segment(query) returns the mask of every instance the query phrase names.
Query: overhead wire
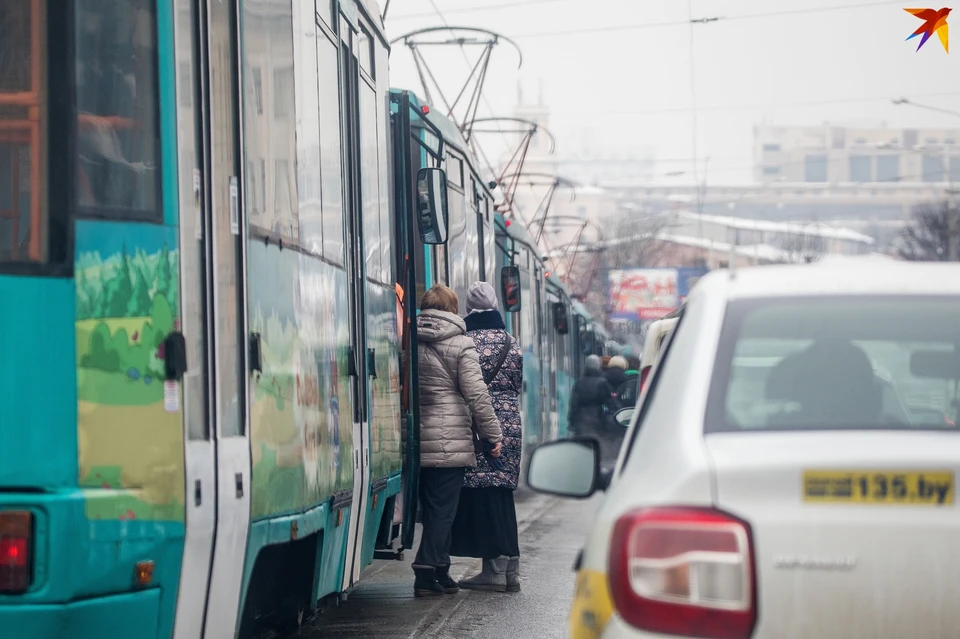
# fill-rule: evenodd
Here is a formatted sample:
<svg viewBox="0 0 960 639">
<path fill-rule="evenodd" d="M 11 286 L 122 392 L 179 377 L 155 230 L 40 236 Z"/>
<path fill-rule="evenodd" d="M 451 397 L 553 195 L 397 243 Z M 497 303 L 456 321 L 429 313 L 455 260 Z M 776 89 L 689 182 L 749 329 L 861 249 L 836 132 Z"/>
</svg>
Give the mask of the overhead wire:
<svg viewBox="0 0 960 639">
<path fill-rule="evenodd" d="M 564 2 L 568 2 L 571 0 L 518 0 L 518 1 L 486 5 L 474 5 L 453 9 L 447 9 L 447 15 L 454 14 L 482 12 L 486 12 L 518 8 L 529 6 Z M 393 16 L 391 20 L 402 20 L 423 18 L 432 16 L 434 12 L 423 12 L 419 13 L 403 14 Z"/>
<path fill-rule="evenodd" d="M 688 25 L 741 20 L 761 19 L 786 16 L 803 15 L 859 9 L 893 5 L 903 3 L 893 0 L 879 1 L 832 6 L 780 10 L 725 16 L 708 17 L 695 19 L 691 17 L 685 20 L 676 20 L 620 25 L 609 25 L 562 30 L 544 31 L 516 34 L 509 36 L 514 39 L 528 38 L 554 37 L 592 33 L 602 33 L 676 27 Z"/>
<path fill-rule="evenodd" d="M 742 111 L 791 108 L 798 107 L 879 102 L 886 102 L 891 100 L 890 95 L 858 98 L 844 98 L 776 103 L 704 106 L 698 106 L 697 111 L 702 113 L 706 111 L 719 112 Z M 672 107 L 661 109 L 646 109 L 603 111 L 598 110 L 570 111 L 554 116 L 559 118 L 585 116 L 598 117 L 672 114 L 683 114 L 693 110 L 692 107 Z M 913 96 L 920 99 L 935 98 L 950 98 L 960 96 L 960 92 L 945 92 L 939 93 L 920 94 Z"/>
<path fill-rule="evenodd" d="M 450 24 L 434 0 L 428 0 L 441 21 L 450 31 L 452 36 L 456 36 L 454 29 L 450 28 Z M 481 152 L 488 169 L 495 178 L 496 172 L 489 158 L 486 154 L 481 145 L 477 142 L 476 147 Z M 510 143 L 502 127 L 501 123 L 497 120 L 496 125 L 507 148 L 509 148 Z M 496 117 L 495 112 L 486 97 L 481 90 L 481 98 L 489 111 L 491 117 Z M 519 209 L 514 202 L 510 202 L 511 208 L 517 211 L 518 216 L 525 226 L 529 226 Z M 463 43 L 461 43 L 460 48 L 464 61 L 468 68 L 471 69 L 470 59 L 466 54 Z M 547 251 L 551 250 L 548 242 L 544 240 L 545 250 Z"/>
<path fill-rule="evenodd" d="M 450 30 L 452 36 L 456 36 L 455 31 L 451 28 L 449 23 L 443 13 L 439 8 L 435 0 L 428 0 L 443 24 Z M 472 68 L 468 57 L 465 51 L 463 43 L 460 43 L 460 50 L 468 69 Z M 485 95 L 481 94 L 481 98 L 490 112 L 490 117 L 495 117 L 495 113 Z M 497 122 L 497 127 L 508 149 L 509 147 L 509 141 L 499 122 Z"/>
</svg>

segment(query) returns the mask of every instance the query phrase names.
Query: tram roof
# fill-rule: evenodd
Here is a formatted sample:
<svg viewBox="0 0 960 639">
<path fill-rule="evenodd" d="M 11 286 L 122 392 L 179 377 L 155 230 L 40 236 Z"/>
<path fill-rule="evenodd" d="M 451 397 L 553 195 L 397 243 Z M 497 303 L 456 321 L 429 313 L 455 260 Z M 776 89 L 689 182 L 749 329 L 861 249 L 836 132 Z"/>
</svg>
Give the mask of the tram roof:
<svg viewBox="0 0 960 639">
<path fill-rule="evenodd" d="M 546 280 L 548 284 L 561 291 L 560 292 L 568 298 L 572 299 L 572 297 L 569 289 L 566 285 L 560 278 L 553 274 L 551 274 Z"/>
</svg>

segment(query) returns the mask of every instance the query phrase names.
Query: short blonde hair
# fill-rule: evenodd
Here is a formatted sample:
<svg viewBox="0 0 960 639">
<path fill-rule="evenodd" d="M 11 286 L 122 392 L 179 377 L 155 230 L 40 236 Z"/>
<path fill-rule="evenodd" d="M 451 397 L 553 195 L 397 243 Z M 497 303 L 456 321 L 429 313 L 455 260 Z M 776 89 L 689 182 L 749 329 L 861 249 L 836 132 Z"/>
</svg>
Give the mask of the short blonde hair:
<svg viewBox="0 0 960 639">
<path fill-rule="evenodd" d="M 428 310 L 430 309 L 444 311 L 456 314 L 459 309 L 459 301 L 458 297 L 454 291 L 448 287 L 443 285 L 435 285 L 424 294 L 421 303 L 421 310 Z"/>
</svg>

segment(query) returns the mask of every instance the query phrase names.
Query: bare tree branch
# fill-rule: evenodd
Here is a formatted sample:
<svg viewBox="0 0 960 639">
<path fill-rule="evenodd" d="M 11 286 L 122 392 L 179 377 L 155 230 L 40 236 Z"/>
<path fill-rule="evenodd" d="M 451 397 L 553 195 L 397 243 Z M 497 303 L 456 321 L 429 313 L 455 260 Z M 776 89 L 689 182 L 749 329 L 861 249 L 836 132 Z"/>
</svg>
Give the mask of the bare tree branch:
<svg viewBox="0 0 960 639">
<path fill-rule="evenodd" d="M 922 205 L 915 208 L 910 221 L 900 234 L 898 252 L 902 259 L 910 261 L 949 261 L 950 232 L 949 221 L 951 217 L 960 214 L 960 210 L 945 201 L 939 203 Z"/>
<path fill-rule="evenodd" d="M 824 237 L 813 235 L 790 233 L 778 233 L 772 239 L 773 245 L 785 253 L 785 259 L 778 260 L 782 263 L 809 263 L 819 261 L 827 251 L 827 246 Z"/>
<path fill-rule="evenodd" d="M 611 270 L 651 267 L 658 265 L 670 247 L 661 240 L 661 234 L 670 223 L 666 216 L 641 217 L 631 215 L 623 217 L 611 226 L 598 253 L 584 253 L 579 255 L 568 280 L 574 293 L 579 296 L 592 315 L 606 325 L 609 313 L 608 284 L 606 280 L 607 273 Z"/>
</svg>

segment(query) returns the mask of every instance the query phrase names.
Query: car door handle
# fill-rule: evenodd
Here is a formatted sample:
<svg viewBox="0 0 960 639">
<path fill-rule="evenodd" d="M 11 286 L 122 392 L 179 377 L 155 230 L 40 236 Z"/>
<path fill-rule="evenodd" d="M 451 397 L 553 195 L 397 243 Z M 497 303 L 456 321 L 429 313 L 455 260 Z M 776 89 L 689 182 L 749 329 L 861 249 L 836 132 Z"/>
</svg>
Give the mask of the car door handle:
<svg viewBox="0 0 960 639">
<path fill-rule="evenodd" d="M 195 507 L 199 507 L 202 502 L 202 484 L 200 479 L 196 480 L 195 479 L 194 498 Z"/>
<path fill-rule="evenodd" d="M 244 493 L 243 481 L 243 477 L 242 473 L 236 473 L 235 476 L 236 498 L 239 499 L 243 497 Z"/>
</svg>

